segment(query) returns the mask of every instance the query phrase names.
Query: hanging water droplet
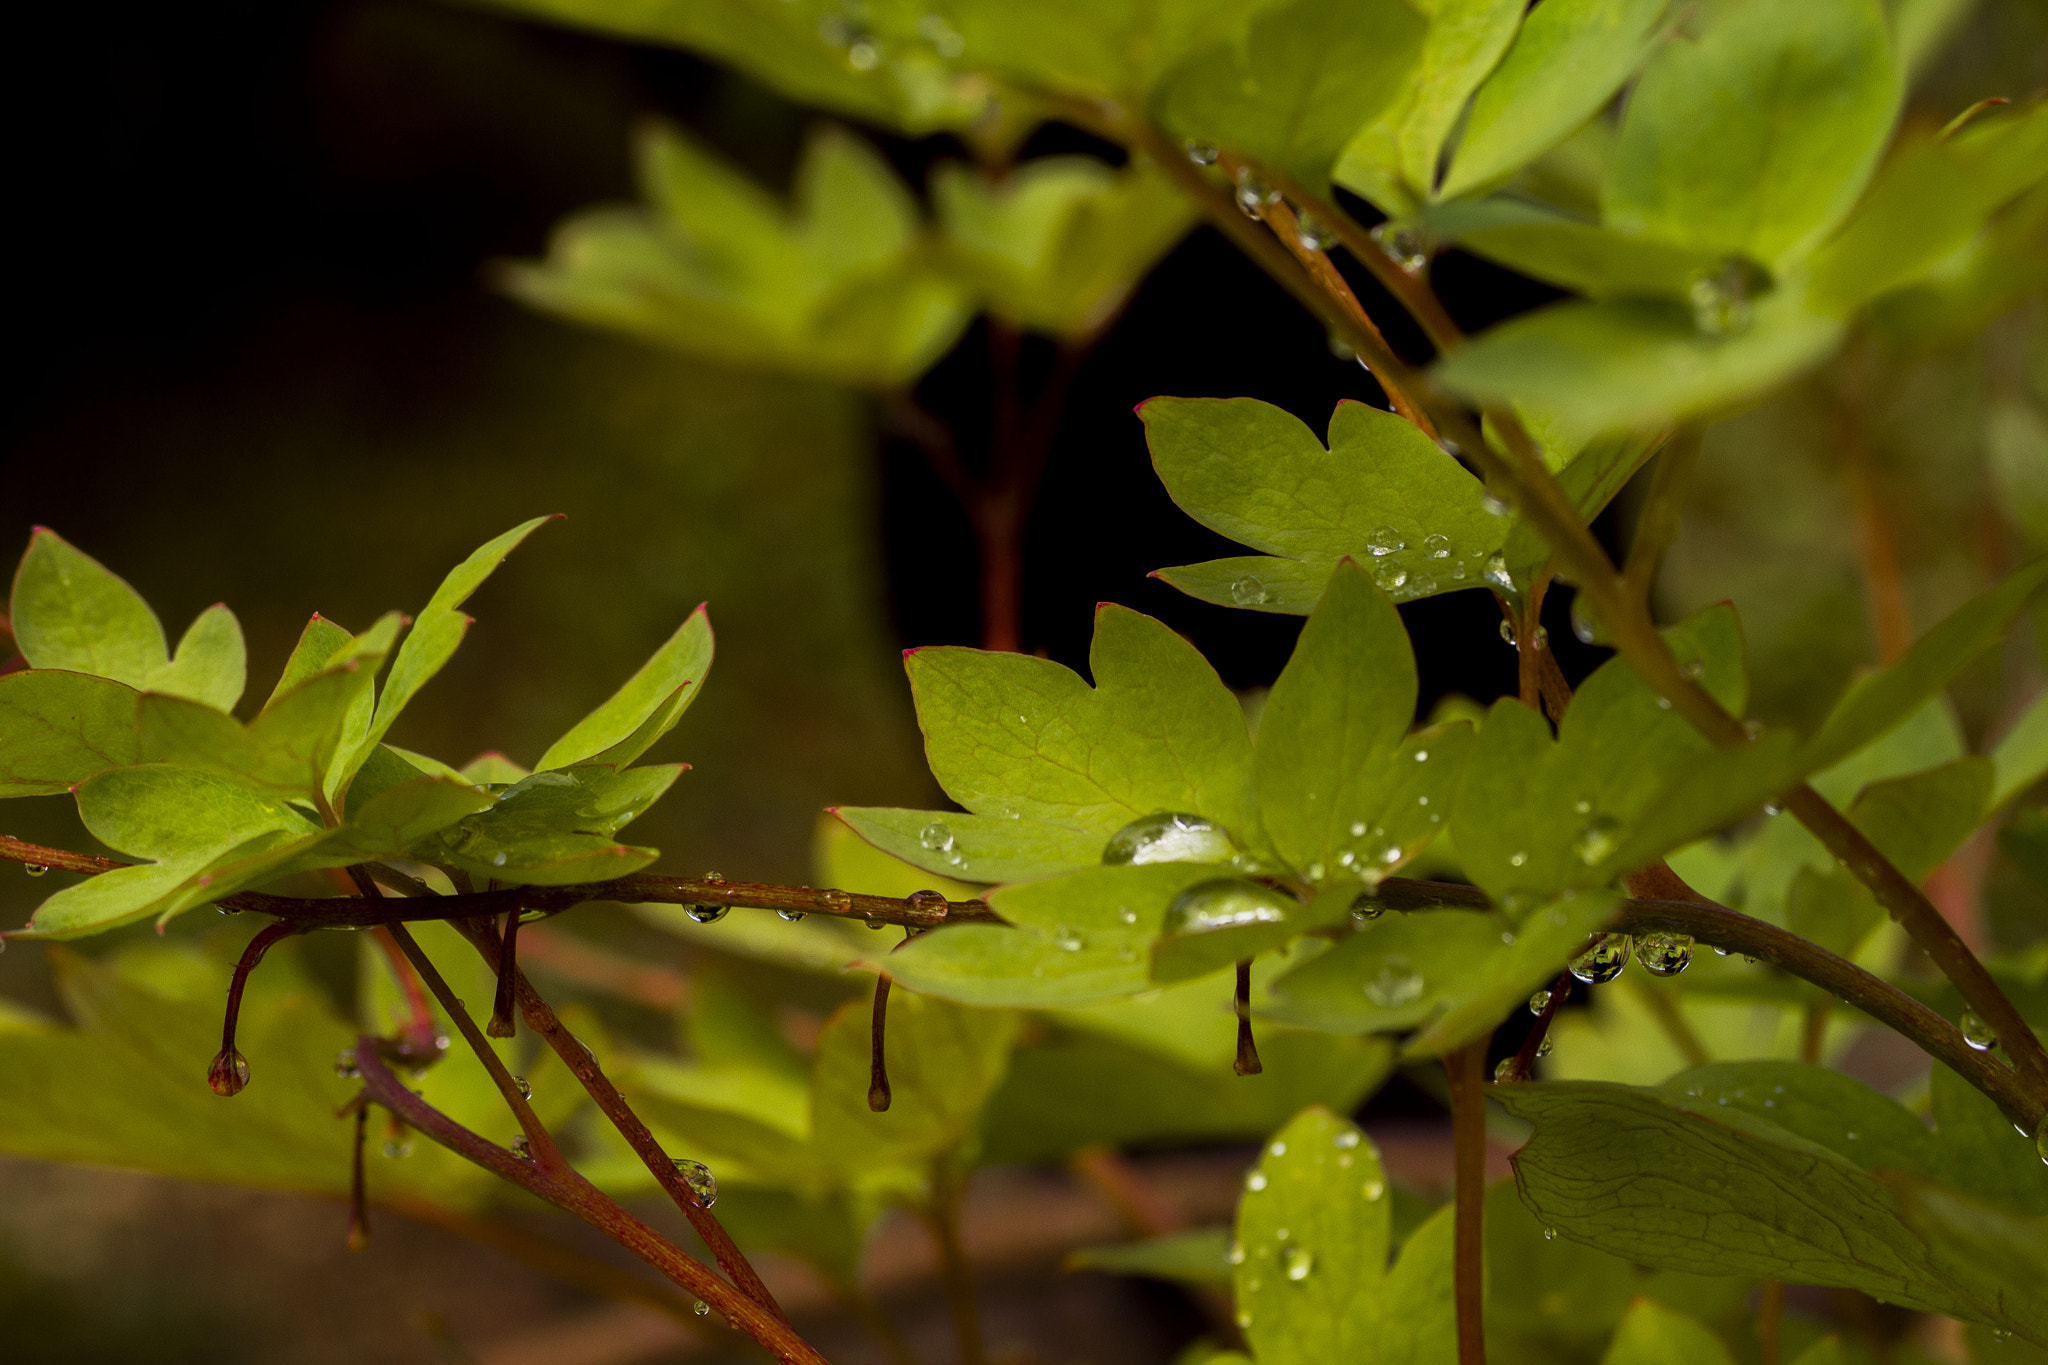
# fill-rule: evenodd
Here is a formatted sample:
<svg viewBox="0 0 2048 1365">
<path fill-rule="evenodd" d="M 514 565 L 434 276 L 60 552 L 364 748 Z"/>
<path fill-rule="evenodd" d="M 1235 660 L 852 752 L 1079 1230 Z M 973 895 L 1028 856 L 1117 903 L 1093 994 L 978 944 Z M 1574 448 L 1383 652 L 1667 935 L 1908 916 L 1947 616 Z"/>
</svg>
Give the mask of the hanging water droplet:
<svg viewBox="0 0 2048 1365">
<path fill-rule="evenodd" d="M 1307 212 L 1302 212 L 1297 216 L 1296 233 L 1297 243 L 1306 251 L 1325 251 L 1335 244 L 1337 239 L 1332 229 Z"/>
<path fill-rule="evenodd" d="M 694 1301 L 692 1310 L 694 1315 L 701 1317 L 708 1316 L 711 1310 L 709 1304 L 702 1300 Z"/>
<path fill-rule="evenodd" d="M 1750 297 L 1752 290 L 1752 268 L 1739 258 L 1731 257 L 1714 270 L 1696 275 L 1689 285 L 1688 295 L 1692 308 L 1695 328 L 1704 335 L 1719 338 L 1738 335 L 1749 327 L 1753 312 Z"/>
<path fill-rule="evenodd" d="M 919 919 L 934 918 L 943 918 L 949 911 L 949 902 L 942 892 L 926 889 L 913 893 L 908 899 L 909 908 Z"/>
<path fill-rule="evenodd" d="M 955 836 L 949 826 L 942 822 L 933 821 L 923 826 L 919 834 L 919 842 L 921 847 L 928 851 L 939 852 L 950 852 L 955 846 Z"/>
<path fill-rule="evenodd" d="M 1372 567 L 1372 576 L 1376 584 L 1384 591 L 1391 593 L 1408 584 L 1409 576 L 1404 565 L 1398 559 L 1388 558 L 1375 561 Z"/>
<path fill-rule="evenodd" d="M 1128 823 L 1114 834 L 1103 849 L 1104 864 L 1197 863 L 1218 863 L 1227 861 L 1237 852 L 1228 831 L 1202 816 L 1176 812 L 1159 812 Z"/>
<path fill-rule="evenodd" d="M 1516 646 L 1517 642 L 1516 633 L 1511 622 L 1504 617 L 1500 622 L 1498 628 L 1499 635 L 1503 642 L 1512 647 Z"/>
<path fill-rule="evenodd" d="M 1584 593 L 1574 594 L 1570 610 L 1570 617 L 1573 633 L 1581 643 L 1589 645 L 1609 645 L 1612 641 L 1594 613 L 1589 599 Z"/>
<path fill-rule="evenodd" d="M 1213 165 L 1218 160 L 1220 153 L 1218 148 L 1212 145 L 1190 141 L 1185 144 L 1185 150 L 1189 160 L 1195 164 L 1203 166 Z"/>
<path fill-rule="evenodd" d="M 533 1092 L 532 1087 L 528 1079 L 522 1076 L 513 1076 L 512 1081 L 522 1098 L 530 1100 Z"/>
<path fill-rule="evenodd" d="M 1200 883 L 1179 894 L 1167 909 L 1163 930 L 1169 934 L 1197 934 L 1257 924 L 1285 922 L 1295 904 L 1292 899 L 1257 882 L 1239 878 L 1220 878 Z"/>
<path fill-rule="evenodd" d="M 382 1145 L 382 1154 L 389 1159 L 403 1159 L 410 1156 L 414 1150 L 414 1143 L 409 1135 L 386 1139 Z"/>
<path fill-rule="evenodd" d="M 1620 821 L 1611 816 L 1603 815 L 1594 818 L 1581 829 L 1574 841 L 1574 852 L 1581 862 L 1590 867 L 1600 865 L 1619 848 L 1621 829 Z"/>
<path fill-rule="evenodd" d="M 1422 550 L 1426 557 L 1433 560 L 1442 560 L 1450 558 L 1453 552 L 1452 543 L 1448 536 L 1441 534 L 1430 534 L 1425 537 L 1422 543 Z"/>
<path fill-rule="evenodd" d="M 698 924 L 711 924 L 726 916 L 729 907 L 721 904 L 700 903 L 687 906 L 686 913 L 691 920 Z"/>
<path fill-rule="evenodd" d="M 1280 196 L 1249 166 L 1240 168 L 1236 178 L 1235 201 L 1242 212 L 1255 219 L 1261 219 L 1266 207 L 1278 201 Z"/>
<path fill-rule="evenodd" d="M 1264 603 L 1268 596 L 1267 589 L 1261 580 L 1254 576 L 1247 575 L 1234 580 L 1230 586 L 1230 595 L 1234 604 L 1240 606 L 1256 606 Z"/>
<path fill-rule="evenodd" d="M 1287 1247 L 1282 1251 L 1279 1262 L 1285 1278 L 1291 1282 L 1299 1282 L 1308 1278 L 1314 1267 L 1314 1254 L 1305 1248 L 1296 1245 Z"/>
<path fill-rule="evenodd" d="M 1555 1240 L 1558 1235 L 1558 1230 L 1554 1227 L 1544 1227 L 1543 1232 L 1544 1240 Z"/>
<path fill-rule="evenodd" d="M 1347 1128 L 1338 1132 L 1333 1139 L 1333 1145 L 1340 1150 L 1349 1150 L 1357 1148 L 1361 1141 L 1361 1134 L 1355 1129 Z"/>
<path fill-rule="evenodd" d="M 528 1162 L 533 1160 L 529 1141 L 526 1137 L 522 1136 L 513 1140 L 510 1147 L 511 1152 L 518 1160 Z"/>
<path fill-rule="evenodd" d="M 1493 1080 L 1497 1084 L 1507 1082 L 1515 1078 L 1516 1070 L 1516 1058 L 1511 1056 L 1502 1059 L 1497 1063 L 1492 1074 Z"/>
<path fill-rule="evenodd" d="M 1632 945 L 1629 935 L 1620 933 L 1604 933 L 1597 936 L 1591 946 L 1569 962 L 1568 969 L 1575 978 L 1586 984 L 1602 984 L 1613 980 L 1625 970 Z"/>
<path fill-rule="evenodd" d="M 1965 1010 L 1959 1019 L 1959 1028 L 1967 1045 L 1972 1049 L 1980 1052 L 1992 1050 L 1998 1046 L 1997 1034 L 1973 1011 Z"/>
<path fill-rule="evenodd" d="M 1641 936 L 1636 942 L 1635 957 L 1645 970 L 1656 976 L 1668 977 L 1680 974 L 1690 965 L 1694 950 L 1694 939 L 1686 934 L 1658 931 Z"/>
<path fill-rule="evenodd" d="M 31 877 L 39 877 L 46 874 L 50 870 L 47 865 L 29 863 L 24 865 L 27 875 Z"/>
<path fill-rule="evenodd" d="M 864 917 L 864 922 L 867 928 L 872 931 L 878 931 L 885 927 L 885 921 L 874 915 L 868 915 Z"/>
<path fill-rule="evenodd" d="M 675 1159 L 674 1168 L 701 1207 L 708 1209 L 716 1204 L 718 1196 L 718 1183 L 712 1171 L 702 1163 L 691 1159 Z"/>
<path fill-rule="evenodd" d="M 1544 1010 L 1549 1007 L 1552 997 L 1551 992 L 1547 990 L 1538 990 L 1531 995 L 1527 1003 L 1529 1012 L 1533 1015 L 1541 1015 Z"/>
<path fill-rule="evenodd" d="M 1497 553 L 1487 559 L 1483 576 L 1490 585 L 1503 592 L 1513 592 L 1514 584 L 1503 554 Z"/>
<path fill-rule="evenodd" d="M 1367 547 L 1372 556 L 1381 557 L 1398 553 L 1408 548 L 1405 539 L 1397 529 L 1390 526 L 1381 526 L 1372 532 L 1367 539 Z"/>
<path fill-rule="evenodd" d="M 1373 892 L 1369 891 L 1359 895 L 1353 902 L 1350 908 L 1350 912 L 1353 919 L 1360 922 L 1369 922 L 1377 919 L 1382 915 L 1384 907 L 1376 902 Z"/>
<path fill-rule="evenodd" d="M 1540 1058 L 1549 1055 L 1554 1044 L 1554 1038 L 1547 1033 L 1538 1046 L 1535 1055 Z"/>
<path fill-rule="evenodd" d="M 360 1078 L 360 1071 L 354 1048 L 344 1048 L 337 1054 L 334 1064 L 334 1071 L 338 1078 L 345 1080 L 354 1080 Z"/>
<path fill-rule="evenodd" d="M 1079 951 L 1086 946 L 1084 936 L 1070 927 L 1062 926 L 1055 930 L 1052 939 L 1055 946 L 1064 951 Z"/>
<path fill-rule="evenodd" d="M 1382 1008 L 1394 1008 L 1411 1003 L 1422 996 L 1426 985 L 1424 977 L 1403 957 L 1396 955 L 1383 961 L 1377 973 L 1362 984 L 1362 991 L 1374 1004 Z"/>
<path fill-rule="evenodd" d="M 225 1048 L 213 1059 L 208 1072 L 209 1087 L 219 1096 L 229 1097 L 239 1093 L 249 1083 L 250 1071 L 248 1062 L 236 1048 Z"/>
<path fill-rule="evenodd" d="M 805 916 L 805 912 L 788 909 L 781 909 L 776 912 L 780 919 L 792 923 L 801 921 Z"/>
<path fill-rule="evenodd" d="M 1428 265 L 1428 258 L 1422 236 L 1416 229 L 1384 222 L 1371 229 L 1370 236 L 1391 254 L 1403 270 L 1411 274 L 1418 273 Z"/>
<path fill-rule="evenodd" d="M 1258 1192 L 1267 1188 L 1268 1180 L 1263 1170 L 1255 1169 L 1247 1175 L 1244 1183 L 1247 1191 L 1252 1192 Z"/>
<path fill-rule="evenodd" d="M 1244 1264 L 1246 1254 L 1241 1241 L 1233 1240 L 1229 1247 L 1226 1258 L 1229 1264 L 1234 1265 Z"/>
</svg>

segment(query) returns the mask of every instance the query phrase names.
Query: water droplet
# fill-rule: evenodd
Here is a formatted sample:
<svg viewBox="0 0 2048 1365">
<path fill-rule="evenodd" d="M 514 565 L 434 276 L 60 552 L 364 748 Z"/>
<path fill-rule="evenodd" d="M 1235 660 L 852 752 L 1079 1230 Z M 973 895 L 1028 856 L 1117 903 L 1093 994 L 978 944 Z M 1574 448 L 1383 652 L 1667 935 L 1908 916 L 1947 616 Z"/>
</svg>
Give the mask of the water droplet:
<svg viewBox="0 0 2048 1365">
<path fill-rule="evenodd" d="M 1349 1150 L 1357 1148 L 1361 1141 L 1361 1134 L 1355 1129 L 1347 1128 L 1337 1133 L 1333 1139 L 1333 1145 L 1340 1150 Z"/>
<path fill-rule="evenodd" d="M 529 1141 L 526 1137 L 522 1136 L 513 1140 L 510 1146 L 511 1153 L 519 1160 L 530 1162 L 533 1158 Z"/>
<path fill-rule="evenodd" d="M 1512 624 L 1504 617 L 1500 622 L 1498 628 L 1499 634 L 1503 642 L 1513 647 L 1517 642 L 1517 636 Z"/>
<path fill-rule="evenodd" d="M 955 847 L 955 836 L 947 824 L 937 821 L 928 823 L 919 831 L 919 845 L 927 851 L 940 852 L 949 852 Z"/>
<path fill-rule="evenodd" d="M 1412 274 L 1419 273 L 1429 264 L 1424 238 L 1416 229 L 1384 222 L 1371 229 L 1370 236 L 1390 253 L 1405 272 Z"/>
<path fill-rule="evenodd" d="M 1496 553 L 1487 559 L 1483 576 L 1490 585 L 1504 592 L 1512 592 L 1514 588 L 1513 580 L 1507 566 L 1504 554 Z"/>
<path fill-rule="evenodd" d="M 1437 592 L 1440 585 L 1434 576 L 1424 573 L 1416 574 L 1409 584 L 1411 595 L 1418 597 L 1431 595 Z"/>
<path fill-rule="evenodd" d="M 1337 239 L 1334 230 L 1305 211 L 1297 215 L 1296 242 L 1306 251 L 1325 251 L 1335 244 Z"/>
<path fill-rule="evenodd" d="M 1159 812 L 1128 823 L 1113 835 L 1102 853 L 1104 864 L 1197 863 L 1218 863 L 1227 861 L 1237 852 L 1228 832 L 1214 822 L 1198 815 L 1175 812 Z"/>
<path fill-rule="evenodd" d="M 1064 951 L 1079 951 L 1086 946 L 1084 937 L 1074 929 L 1062 926 L 1053 933 L 1052 940 L 1056 947 Z"/>
<path fill-rule="evenodd" d="M 1450 538 L 1442 534 L 1430 534 L 1423 539 L 1422 548 L 1427 558 L 1434 560 L 1449 559 L 1454 551 Z"/>
<path fill-rule="evenodd" d="M 1314 1254 L 1305 1248 L 1296 1245 L 1287 1247 L 1282 1251 L 1279 1262 L 1285 1278 L 1292 1282 L 1299 1282 L 1308 1278 L 1314 1267 Z"/>
<path fill-rule="evenodd" d="M 1274 1141 L 1269 1148 L 1270 1154 L 1276 1156 L 1284 1156 L 1288 1150 L 1285 1141 Z M 1283 1240 L 1287 1235 L 1284 1229 L 1278 1234 Z"/>
<path fill-rule="evenodd" d="M 1762 808 L 1765 815 L 1769 817 L 1777 817 L 1783 813 L 1783 807 L 1779 804 L 1775 802 L 1766 802 Z"/>
<path fill-rule="evenodd" d="M 1349 827 L 1349 833 L 1351 837 L 1358 838 L 1365 835 L 1368 825 L 1363 821 L 1353 821 Z"/>
<path fill-rule="evenodd" d="M 1407 543 L 1401 533 L 1395 528 L 1383 525 L 1372 532 L 1367 539 L 1367 548 L 1373 556 L 1381 557 L 1399 553 L 1407 548 Z"/>
<path fill-rule="evenodd" d="M 829 912 L 843 914 L 851 910 L 853 905 L 853 899 L 850 894 L 840 890 L 829 889 L 820 893 L 825 907 Z"/>
<path fill-rule="evenodd" d="M 346 1048 L 338 1052 L 334 1064 L 334 1071 L 338 1078 L 345 1080 L 352 1080 L 360 1078 L 360 1073 L 355 1048 Z"/>
<path fill-rule="evenodd" d="M 248 1060 L 235 1048 L 226 1048 L 214 1058 L 209 1068 L 208 1077 L 209 1086 L 217 1095 L 228 1097 L 239 1093 L 249 1083 L 250 1071 Z"/>
<path fill-rule="evenodd" d="M 724 917 L 728 911 L 728 907 L 722 904 L 700 903 L 687 906 L 686 913 L 691 920 L 698 924 L 708 924 L 713 923 Z"/>
<path fill-rule="evenodd" d="M 1414 756 L 1416 762 L 1427 762 L 1430 756 L 1428 750 L 1418 750 Z"/>
<path fill-rule="evenodd" d="M 1253 1322 L 1253 1316 L 1248 1309 L 1240 1309 L 1235 1316 L 1235 1321 L 1238 1327 L 1243 1330 L 1248 1330 Z"/>
<path fill-rule="evenodd" d="M 1377 919 L 1383 914 L 1383 907 L 1375 901 L 1373 892 L 1368 891 L 1359 895 L 1353 902 L 1350 908 L 1350 913 L 1354 920 L 1361 922 L 1369 922 Z"/>
<path fill-rule="evenodd" d="M 1998 1044 L 1997 1034 L 1973 1011 L 1965 1010 L 1959 1019 L 1959 1027 L 1967 1046 L 1978 1052 L 1993 1050 Z"/>
<path fill-rule="evenodd" d="M 1714 270 L 1696 275 L 1689 285 L 1688 295 L 1692 308 L 1695 328 L 1704 335 L 1719 338 L 1738 335 L 1747 329 L 1751 320 L 1752 269 L 1742 259 L 1730 257 Z"/>
<path fill-rule="evenodd" d="M 719 873 L 715 871 L 707 871 L 699 880 L 711 884 L 718 885 L 725 883 L 725 878 Z"/>
<path fill-rule="evenodd" d="M 1558 1235 L 1558 1230 L 1554 1227 L 1547 1227 L 1543 1229 L 1543 1235 L 1546 1240 L 1555 1240 Z"/>
<path fill-rule="evenodd" d="M 1514 1079 L 1516 1068 L 1516 1058 L 1511 1056 L 1501 1059 L 1496 1065 L 1493 1072 L 1493 1079 L 1495 1083 L 1504 1083 Z"/>
<path fill-rule="evenodd" d="M 1240 606 L 1256 606 L 1264 603 L 1268 596 L 1267 589 L 1261 580 L 1254 576 L 1247 575 L 1233 581 L 1230 587 L 1230 595 L 1234 604 Z"/>
<path fill-rule="evenodd" d="M 31 877 L 39 877 L 46 874 L 50 870 L 47 865 L 29 863 L 24 865 L 27 875 Z"/>
<path fill-rule="evenodd" d="M 708 1209 L 715 1205 L 718 1197 L 718 1183 L 712 1171 L 702 1163 L 691 1159 L 675 1159 L 674 1164 L 676 1171 L 701 1207 Z"/>
<path fill-rule="evenodd" d="M 1243 1264 L 1245 1259 L 1245 1251 L 1241 1241 L 1233 1240 L 1228 1249 L 1227 1258 L 1228 1263 L 1232 1265 Z"/>
<path fill-rule="evenodd" d="M 864 922 L 867 928 L 872 931 L 878 931 L 885 927 L 886 922 L 878 917 L 873 915 L 864 916 Z"/>
<path fill-rule="evenodd" d="M 935 890 L 927 889 L 913 893 L 908 899 L 908 907 L 915 916 L 921 919 L 942 919 L 949 911 L 949 903 L 944 894 Z"/>
<path fill-rule="evenodd" d="M 708 1316 L 711 1310 L 709 1304 L 702 1300 L 694 1301 L 692 1310 L 695 1315 L 701 1317 Z"/>
<path fill-rule="evenodd" d="M 1371 1180 L 1364 1183 L 1361 1188 L 1361 1195 L 1369 1202 L 1378 1201 L 1385 1193 L 1385 1184 L 1379 1180 Z"/>
<path fill-rule="evenodd" d="M 1257 882 L 1239 878 L 1219 878 L 1197 884 L 1177 896 L 1166 911 L 1164 931 L 1169 934 L 1191 935 L 1250 925 L 1285 922 L 1296 904 L 1292 899 Z"/>
<path fill-rule="evenodd" d="M 1551 992 L 1547 990 L 1538 990 L 1531 995 L 1528 1001 L 1528 1010 L 1533 1015 L 1540 1015 L 1550 1004 L 1552 997 Z"/>
<path fill-rule="evenodd" d="M 1407 569 L 1398 559 L 1388 558 L 1375 561 L 1372 567 L 1372 576 L 1376 584 L 1384 591 L 1391 593 L 1405 586 L 1409 580 Z"/>
<path fill-rule="evenodd" d="M 1694 948 L 1694 939 L 1686 934 L 1658 931 L 1641 936 L 1635 944 L 1635 957 L 1645 970 L 1656 976 L 1668 977 L 1680 974 L 1691 964 Z"/>
<path fill-rule="evenodd" d="M 1547 1034 L 1539 1044 L 1535 1055 L 1540 1058 L 1549 1055 L 1554 1044 L 1554 1038 Z"/>
<path fill-rule="evenodd" d="M 1524 851 L 1518 851 L 1510 856 L 1509 861 L 1511 866 L 1519 868 L 1526 864 L 1529 855 Z"/>
<path fill-rule="evenodd" d="M 1248 1192 L 1258 1192 L 1263 1190 L 1267 1187 L 1268 1179 L 1262 1170 L 1255 1169 L 1246 1176 L 1245 1187 Z"/>
<path fill-rule="evenodd" d="M 514 1076 L 511 1080 L 522 1098 L 530 1100 L 533 1092 L 532 1087 L 528 1079 L 522 1076 Z"/>
<path fill-rule="evenodd" d="M 805 916 L 805 912 L 788 909 L 781 909 L 776 912 L 778 917 L 787 922 L 793 923 L 801 921 Z"/>
<path fill-rule="evenodd" d="M 1394 1008 L 1411 1003 L 1422 996 L 1426 984 L 1422 975 L 1413 968 L 1406 958 L 1396 955 L 1383 961 L 1377 973 L 1362 984 L 1363 992 L 1374 1004 L 1382 1008 Z"/>
<path fill-rule="evenodd" d="M 1581 593 L 1575 595 L 1571 603 L 1570 617 L 1573 633 L 1581 643 L 1589 645 L 1611 645 L 1611 639 L 1595 615 L 1588 597 Z"/>
<path fill-rule="evenodd" d="M 2044 1119 L 2036 1136 L 2036 1150 L 2043 1163 L 2048 1165 L 2048 1119 Z"/>
<path fill-rule="evenodd" d="M 880 44 L 871 37 L 864 36 L 854 41 L 846 50 L 846 59 L 849 66 L 856 71 L 865 72 L 875 69 L 881 60 L 882 52 Z"/>
<path fill-rule="evenodd" d="M 1220 153 L 1218 148 L 1212 145 L 1191 141 L 1185 144 L 1185 150 L 1189 160 L 1195 164 L 1204 166 L 1213 165 L 1218 160 Z"/>
<path fill-rule="evenodd" d="M 1574 842 L 1574 852 L 1581 862 L 1590 867 L 1600 865 L 1619 848 L 1621 828 L 1620 822 L 1611 816 L 1602 815 L 1594 818 L 1581 829 Z"/>
<path fill-rule="evenodd" d="M 403 1159 L 408 1157 L 414 1152 L 414 1143 L 410 1136 L 387 1138 L 382 1145 L 382 1154 L 389 1159 Z"/>
<path fill-rule="evenodd" d="M 1261 219 L 1266 207 L 1278 201 L 1280 197 L 1257 173 L 1247 166 L 1240 169 L 1236 178 L 1235 201 L 1242 212 L 1255 219 Z"/>
<path fill-rule="evenodd" d="M 1587 984 L 1602 984 L 1613 980 L 1625 970 L 1632 945 L 1629 935 L 1620 933 L 1605 933 L 1597 935 L 1591 946 L 1568 963 L 1568 970 L 1578 980 Z"/>
</svg>

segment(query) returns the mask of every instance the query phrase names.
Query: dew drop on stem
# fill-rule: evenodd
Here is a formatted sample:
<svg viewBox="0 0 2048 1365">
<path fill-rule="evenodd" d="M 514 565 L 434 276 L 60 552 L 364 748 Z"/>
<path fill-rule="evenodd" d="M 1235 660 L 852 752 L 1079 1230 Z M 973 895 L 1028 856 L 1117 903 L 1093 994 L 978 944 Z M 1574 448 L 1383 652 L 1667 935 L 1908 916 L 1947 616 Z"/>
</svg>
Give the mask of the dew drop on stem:
<svg viewBox="0 0 2048 1365">
<path fill-rule="evenodd" d="M 1602 984 L 1614 980 L 1625 970 L 1632 947 L 1630 936 L 1622 933 L 1604 933 L 1596 936 L 1594 942 L 1583 952 L 1569 961 L 1568 968 L 1573 977 L 1585 984 Z"/>
<path fill-rule="evenodd" d="M 708 1209 L 716 1204 L 718 1196 L 718 1183 L 712 1171 L 703 1163 L 690 1159 L 675 1159 L 674 1164 L 676 1171 L 701 1207 Z"/>
<path fill-rule="evenodd" d="M 1958 1025 L 1966 1044 L 1973 1050 L 1981 1052 L 1990 1051 L 1998 1046 L 1997 1034 L 1973 1011 L 1965 1010 L 1960 1017 Z"/>
<path fill-rule="evenodd" d="M 723 904 L 700 903 L 687 906 L 686 913 L 693 922 L 702 925 L 710 924 L 724 918 L 729 908 Z"/>
<path fill-rule="evenodd" d="M 1651 975 L 1662 977 L 1677 976 L 1691 964 L 1694 950 L 1694 939 L 1688 935 L 1663 931 L 1656 931 L 1642 936 L 1636 941 L 1635 958 Z"/>
</svg>

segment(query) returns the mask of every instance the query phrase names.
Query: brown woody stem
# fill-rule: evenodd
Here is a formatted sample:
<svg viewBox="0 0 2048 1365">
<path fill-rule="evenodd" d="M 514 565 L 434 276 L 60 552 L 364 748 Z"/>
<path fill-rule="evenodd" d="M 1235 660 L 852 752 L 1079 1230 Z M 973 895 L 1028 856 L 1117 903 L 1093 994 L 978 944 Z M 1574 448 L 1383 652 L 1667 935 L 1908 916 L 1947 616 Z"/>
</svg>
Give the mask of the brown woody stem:
<svg viewBox="0 0 2048 1365">
<path fill-rule="evenodd" d="M 1483 1038 L 1444 1057 L 1451 1095 L 1455 1178 L 1454 1245 L 1454 1285 L 1459 1365 L 1485 1365 L 1483 1278 L 1484 1248 L 1485 1152 L 1484 1071 L 1486 1042 Z"/>
<path fill-rule="evenodd" d="M 1236 1053 L 1233 1065 L 1234 1073 L 1240 1076 L 1260 1074 L 1264 1070 L 1255 1045 L 1250 1008 L 1250 978 L 1251 960 L 1245 959 L 1236 964 L 1233 1006 L 1237 1019 Z"/>
<path fill-rule="evenodd" d="M 516 908 L 506 914 L 501 946 L 500 961 L 492 1015 L 485 1031 L 492 1037 L 509 1039 L 517 1035 L 514 1015 L 514 994 L 512 969 L 516 968 L 518 936 L 523 910 Z"/>
<path fill-rule="evenodd" d="M 886 1065 L 886 1014 L 892 979 L 886 971 L 878 974 L 873 995 L 871 1019 L 871 1078 L 866 1100 L 872 1112 L 887 1112 L 893 1099 Z"/>
<path fill-rule="evenodd" d="M 221 1050 L 209 1065 L 208 1084 L 217 1094 L 227 1097 L 238 1093 L 247 1085 L 248 1067 L 235 1045 L 240 1005 L 248 977 L 275 943 L 299 931 L 285 923 L 273 923 L 257 933 L 246 946 L 233 971 L 225 1007 Z"/>
</svg>

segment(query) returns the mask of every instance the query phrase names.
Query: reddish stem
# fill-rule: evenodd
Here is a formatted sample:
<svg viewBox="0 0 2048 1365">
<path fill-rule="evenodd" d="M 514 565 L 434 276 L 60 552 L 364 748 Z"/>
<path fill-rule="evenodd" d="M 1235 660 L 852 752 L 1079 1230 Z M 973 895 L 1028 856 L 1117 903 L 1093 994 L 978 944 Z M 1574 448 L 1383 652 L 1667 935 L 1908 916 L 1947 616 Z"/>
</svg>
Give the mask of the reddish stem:
<svg viewBox="0 0 2048 1365">
<path fill-rule="evenodd" d="M 1233 1004 L 1237 1020 L 1237 1046 L 1233 1067 L 1235 1074 L 1242 1076 L 1259 1074 L 1264 1070 L 1255 1045 L 1250 1010 L 1250 981 L 1251 961 L 1247 959 L 1236 963 L 1235 986 Z"/>
<path fill-rule="evenodd" d="M 233 970 L 224 1015 L 222 1045 L 219 1053 L 210 1063 L 208 1077 L 210 1087 L 219 1095 L 228 1097 L 239 1093 L 248 1083 L 249 1070 L 246 1062 L 235 1046 L 236 1031 L 243 993 L 249 976 L 274 944 L 299 931 L 295 926 L 281 922 L 266 926 L 250 940 Z"/>
</svg>

